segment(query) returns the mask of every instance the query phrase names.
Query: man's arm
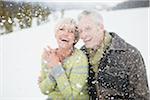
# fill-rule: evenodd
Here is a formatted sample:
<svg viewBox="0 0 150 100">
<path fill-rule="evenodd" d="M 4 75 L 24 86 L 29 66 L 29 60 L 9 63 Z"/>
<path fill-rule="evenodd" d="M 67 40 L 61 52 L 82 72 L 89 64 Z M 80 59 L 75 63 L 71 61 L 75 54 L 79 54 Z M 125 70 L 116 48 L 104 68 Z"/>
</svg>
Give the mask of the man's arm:
<svg viewBox="0 0 150 100">
<path fill-rule="evenodd" d="M 149 92 L 147 78 L 146 74 L 146 70 L 144 62 L 142 57 L 139 51 L 138 51 L 134 53 L 133 54 L 135 55 L 131 56 L 132 57 L 128 60 L 132 60 L 129 62 L 132 62 L 129 67 L 130 67 L 129 81 L 132 87 L 128 89 L 132 89 L 133 93 L 130 93 L 130 96 L 137 100 L 149 100 Z M 131 58 L 133 57 L 134 59 Z"/>
</svg>

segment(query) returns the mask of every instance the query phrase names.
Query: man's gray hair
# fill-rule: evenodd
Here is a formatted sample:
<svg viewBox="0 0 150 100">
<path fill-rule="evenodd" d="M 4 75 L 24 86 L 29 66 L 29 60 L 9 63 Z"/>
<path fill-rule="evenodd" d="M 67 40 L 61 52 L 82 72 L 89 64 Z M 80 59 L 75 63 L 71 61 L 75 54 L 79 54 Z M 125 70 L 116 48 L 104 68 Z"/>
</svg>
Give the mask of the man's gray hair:
<svg viewBox="0 0 150 100">
<path fill-rule="evenodd" d="M 96 11 L 92 10 L 91 11 L 89 10 L 85 10 L 79 14 L 78 18 L 79 22 L 82 18 L 87 16 L 92 18 L 95 23 L 99 25 L 101 25 L 102 24 L 103 26 L 103 19 L 102 15 Z"/>
</svg>

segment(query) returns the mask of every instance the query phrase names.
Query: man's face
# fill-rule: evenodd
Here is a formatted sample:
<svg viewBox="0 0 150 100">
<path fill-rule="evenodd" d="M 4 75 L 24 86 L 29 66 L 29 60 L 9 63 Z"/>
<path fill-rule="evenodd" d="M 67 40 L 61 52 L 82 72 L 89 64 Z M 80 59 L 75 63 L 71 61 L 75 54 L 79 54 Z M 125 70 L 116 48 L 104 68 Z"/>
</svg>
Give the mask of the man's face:
<svg viewBox="0 0 150 100">
<path fill-rule="evenodd" d="M 68 49 L 73 47 L 73 44 L 75 40 L 75 37 L 74 30 L 71 26 L 67 25 L 63 25 L 59 27 L 56 33 L 56 37 L 59 48 L 67 48 L 65 49 L 69 48 Z"/>
<path fill-rule="evenodd" d="M 95 48 L 99 45 L 101 44 L 103 37 L 103 28 L 99 25 L 94 22 L 92 18 L 84 16 L 85 17 L 82 17 L 79 23 L 79 27 L 80 37 L 83 41 L 84 42 L 86 47 L 89 48 Z"/>
</svg>

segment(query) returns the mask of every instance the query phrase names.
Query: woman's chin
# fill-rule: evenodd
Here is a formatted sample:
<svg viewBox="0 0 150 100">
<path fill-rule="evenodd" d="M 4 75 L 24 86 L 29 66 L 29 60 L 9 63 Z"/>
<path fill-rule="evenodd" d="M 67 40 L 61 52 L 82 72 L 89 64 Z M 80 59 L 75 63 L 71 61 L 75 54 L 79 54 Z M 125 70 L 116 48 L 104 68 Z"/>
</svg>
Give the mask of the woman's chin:
<svg viewBox="0 0 150 100">
<path fill-rule="evenodd" d="M 67 45 L 63 45 L 65 46 L 60 45 L 62 46 L 59 46 L 59 48 L 68 50 L 66 49 L 72 49 Z"/>
<path fill-rule="evenodd" d="M 68 46 L 63 44 L 64 45 L 60 45 L 59 48 L 65 49 L 66 48 L 67 50 Z"/>
</svg>

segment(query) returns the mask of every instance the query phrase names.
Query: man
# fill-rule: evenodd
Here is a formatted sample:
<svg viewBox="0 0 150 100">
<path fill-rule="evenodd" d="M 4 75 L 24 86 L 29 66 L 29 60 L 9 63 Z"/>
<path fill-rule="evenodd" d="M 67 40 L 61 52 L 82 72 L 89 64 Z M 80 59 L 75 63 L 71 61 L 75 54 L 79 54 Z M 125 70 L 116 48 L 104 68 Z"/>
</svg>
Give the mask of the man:
<svg viewBox="0 0 150 100">
<path fill-rule="evenodd" d="M 149 93 L 145 67 L 143 59 L 140 53 L 136 48 L 131 45 L 127 43 L 115 33 L 108 33 L 108 32 L 104 30 L 103 19 L 101 15 L 96 12 L 88 11 L 83 11 L 79 16 L 79 26 L 80 36 L 83 41 L 86 45 L 81 48 L 87 56 L 89 61 L 89 76 L 88 80 L 89 88 L 89 94 L 91 99 L 94 100 L 98 99 L 99 100 L 113 100 L 111 99 L 118 100 L 149 100 Z"/>
</svg>

